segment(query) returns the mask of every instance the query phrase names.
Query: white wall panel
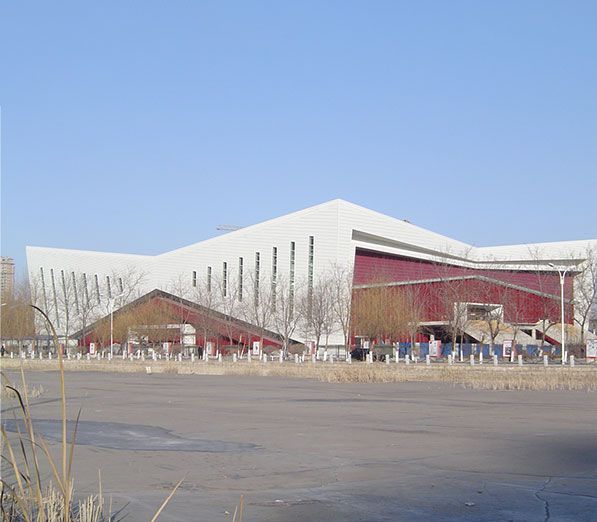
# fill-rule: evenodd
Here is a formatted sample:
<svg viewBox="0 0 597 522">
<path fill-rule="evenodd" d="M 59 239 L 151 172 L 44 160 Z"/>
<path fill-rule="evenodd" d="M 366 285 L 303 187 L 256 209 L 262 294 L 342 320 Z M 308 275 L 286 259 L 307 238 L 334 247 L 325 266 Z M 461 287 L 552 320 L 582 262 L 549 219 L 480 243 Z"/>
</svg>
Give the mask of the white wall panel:
<svg viewBox="0 0 597 522">
<path fill-rule="evenodd" d="M 566 259 L 573 255 L 580 259 L 588 247 L 597 248 L 597 240 L 478 248 L 424 229 L 402 220 L 396 219 L 342 200 L 334 200 L 329 202 L 250 226 L 182 248 L 155 256 L 148 256 L 35 247 L 27 247 L 27 262 L 31 280 L 38 277 L 41 266 L 48 275 L 51 268 L 56 274 L 63 270 L 68 273 L 86 273 L 91 278 L 97 273 L 102 285 L 102 293 L 107 294 L 105 287 L 106 276 L 133 267 L 146 275 L 143 291 L 147 292 L 155 288 L 172 291 L 178 279 L 187 282 L 190 289 L 194 270 L 199 281 L 205 279 L 208 265 L 212 267 L 214 282 L 221 277 L 223 261 L 228 262 L 228 285 L 236 285 L 238 278 L 238 258 L 244 259 L 245 289 L 248 275 L 254 268 L 255 253 L 260 252 L 260 276 L 262 281 L 270 281 L 272 265 L 272 247 L 278 247 L 278 277 L 288 280 L 290 268 L 290 242 L 296 243 L 295 278 L 297 282 L 306 281 L 308 272 L 309 235 L 314 237 L 314 279 L 327 271 L 335 264 L 352 268 L 355 246 L 422 259 L 444 259 L 448 256 L 464 256 L 470 261 L 450 261 L 474 265 L 481 262 L 529 261 L 532 257 L 531 252 L 539 252 L 547 259 Z M 354 230 L 387 240 L 385 244 L 372 244 L 352 239 Z M 341 343 L 341 337 L 336 335 L 330 342 Z"/>
</svg>

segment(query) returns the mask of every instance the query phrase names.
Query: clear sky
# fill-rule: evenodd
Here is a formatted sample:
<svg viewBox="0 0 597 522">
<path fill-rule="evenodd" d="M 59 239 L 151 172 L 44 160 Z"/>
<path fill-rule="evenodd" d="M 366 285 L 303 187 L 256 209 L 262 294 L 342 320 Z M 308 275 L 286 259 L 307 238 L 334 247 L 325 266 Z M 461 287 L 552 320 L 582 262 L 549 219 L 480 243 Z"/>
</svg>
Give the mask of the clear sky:
<svg viewBox="0 0 597 522">
<path fill-rule="evenodd" d="M 218 224 L 246 225 L 339 197 L 479 246 L 597 237 L 597 1 L 332 1 L 315 1 L 163 2 L 2 2 L 0 9 L 0 86 L 2 157 L 2 255 L 13 256 L 23 271 L 26 245 L 154 254 L 212 237 Z"/>
</svg>

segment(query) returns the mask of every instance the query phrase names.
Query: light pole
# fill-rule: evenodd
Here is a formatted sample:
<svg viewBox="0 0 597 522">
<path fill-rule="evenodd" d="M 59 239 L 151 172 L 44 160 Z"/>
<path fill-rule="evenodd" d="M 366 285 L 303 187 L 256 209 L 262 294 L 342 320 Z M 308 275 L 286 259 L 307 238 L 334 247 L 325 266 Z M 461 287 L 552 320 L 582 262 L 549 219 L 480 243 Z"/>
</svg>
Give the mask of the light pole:
<svg viewBox="0 0 597 522">
<path fill-rule="evenodd" d="M 124 292 L 113 297 L 109 298 L 110 318 L 110 359 L 113 359 L 113 315 L 115 300 L 123 296 Z"/>
<path fill-rule="evenodd" d="M 572 267 L 558 267 L 552 263 L 548 265 L 558 272 L 560 280 L 561 300 L 561 349 L 562 365 L 564 365 L 566 360 L 565 357 L 565 324 L 564 283 L 564 279 L 566 274 L 570 269 Z"/>
</svg>

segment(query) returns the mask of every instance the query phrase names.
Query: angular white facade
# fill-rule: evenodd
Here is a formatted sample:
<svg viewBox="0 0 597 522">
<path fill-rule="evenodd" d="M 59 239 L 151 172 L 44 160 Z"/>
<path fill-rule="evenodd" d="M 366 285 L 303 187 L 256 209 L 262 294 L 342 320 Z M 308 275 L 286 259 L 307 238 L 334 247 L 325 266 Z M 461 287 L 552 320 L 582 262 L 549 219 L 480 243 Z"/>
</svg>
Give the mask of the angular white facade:
<svg viewBox="0 0 597 522">
<path fill-rule="evenodd" d="M 220 283 L 225 276 L 229 288 L 238 287 L 241 263 L 244 278 L 259 271 L 260 280 L 269 281 L 274 270 L 279 279 L 309 282 L 310 273 L 315 281 L 335 265 L 351 269 L 357 247 L 419 259 L 443 261 L 462 266 L 488 266 L 519 269 L 536 262 L 539 257 L 547 270 L 549 263 L 571 265 L 583 263 L 588 248 L 597 249 L 597 240 L 476 248 L 411 224 L 341 200 L 328 202 L 219 236 L 182 248 L 154 256 L 83 251 L 40 247 L 27 247 L 28 271 L 37 302 L 64 326 L 64 296 L 69 285 L 78 286 L 77 292 L 81 292 L 81 285 L 85 284 L 87 293 L 98 302 L 96 317 L 106 313 L 109 298 L 121 293 L 119 275 L 133 272 L 144 275 L 142 283 L 136 290 L 135 296 L 158 288 L 174 293 L 181 284 L 190 287 L 209 278 Z M 81 303 L 71 303 L 72 308 Z M 331 342 L 341 342 L 339 337 Z"/>
</svg>

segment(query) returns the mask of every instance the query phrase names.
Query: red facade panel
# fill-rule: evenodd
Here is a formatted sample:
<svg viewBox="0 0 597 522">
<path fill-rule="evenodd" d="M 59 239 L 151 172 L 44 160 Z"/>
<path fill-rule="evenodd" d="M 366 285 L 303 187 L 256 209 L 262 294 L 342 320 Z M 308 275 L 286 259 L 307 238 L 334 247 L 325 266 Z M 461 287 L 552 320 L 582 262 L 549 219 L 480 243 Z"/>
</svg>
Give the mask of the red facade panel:
<svg viewBox="0 0 597 522">
<path fill-rule="evenodd" d="M 416 285 L 418 294 L 422 297 L 425 321 L 443 321 L 451 313 L 444 307 L 453 305 L 454 300 L 448 294 L 458 291 L 459 301 L 504 304 L 504 321 L 516 323 L 534 323 L 545 318 L 559 322 L 560 310 L 560 283 L 558 274 L 542 272 L 496 270 L 466 268 L 418 260 L 365 250 L 357 249 L 355 260 L 354 277 L 353 281 L 355 285 L 453 278 L 479 275 L 521 287 L 517 289 L 502 285 L 481 280 L 470 279 L 457 282 L 446 282 L 420 283 Z M 568 300 L 572 295 L 572 276 L 565 279 L 565 295 Z M 571 321 L 573 311 L 571 307 L 567 307 L 566 314 L 567 323 Z M 524 289 L 551 295 L 551 298 L 524 291 Z"/>
</svg>

